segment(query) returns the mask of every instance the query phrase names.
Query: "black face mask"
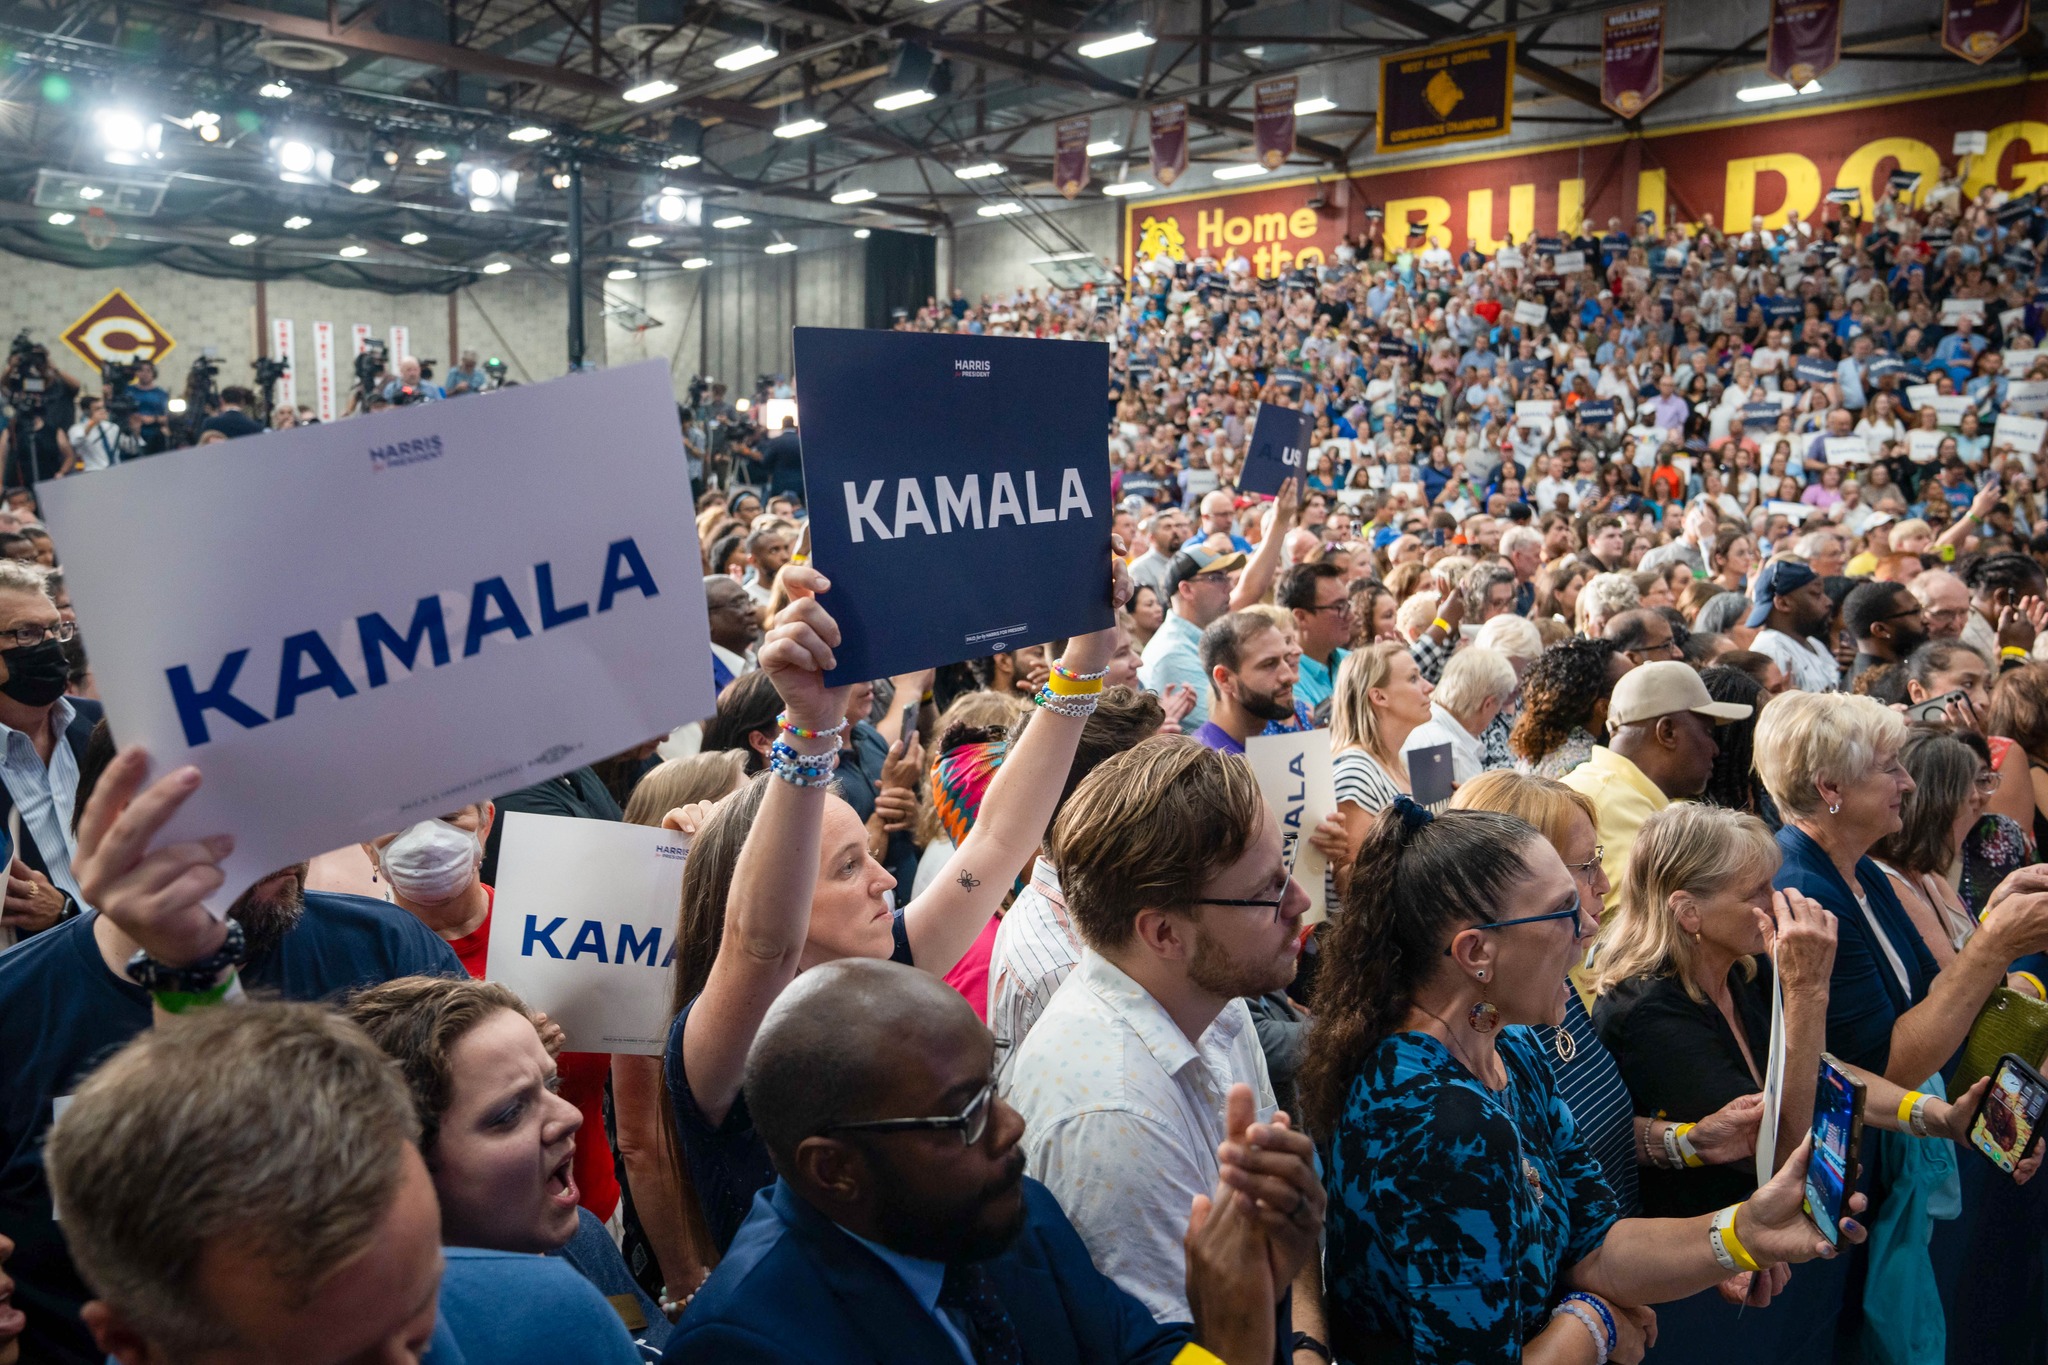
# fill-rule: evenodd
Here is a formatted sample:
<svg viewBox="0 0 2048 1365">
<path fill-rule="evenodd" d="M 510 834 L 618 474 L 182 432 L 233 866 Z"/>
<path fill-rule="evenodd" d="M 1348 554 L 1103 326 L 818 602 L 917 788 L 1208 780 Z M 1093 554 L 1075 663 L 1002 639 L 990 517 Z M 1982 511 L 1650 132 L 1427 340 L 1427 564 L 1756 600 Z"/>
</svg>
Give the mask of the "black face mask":
<svg viewBox="0 0 2048 1365">
<path fill-rule="evenodd" d="M 0 693 L 26 706 L 37 707 L 52 704 L 64 694 L 68 681 L 69 669 L 62 645 L 54 639 L 47 639 L 38 645 L 0 650 L 0 661 L 5 663 L 8 673 L 7 681 L 0 683 Z"/>
</svg>

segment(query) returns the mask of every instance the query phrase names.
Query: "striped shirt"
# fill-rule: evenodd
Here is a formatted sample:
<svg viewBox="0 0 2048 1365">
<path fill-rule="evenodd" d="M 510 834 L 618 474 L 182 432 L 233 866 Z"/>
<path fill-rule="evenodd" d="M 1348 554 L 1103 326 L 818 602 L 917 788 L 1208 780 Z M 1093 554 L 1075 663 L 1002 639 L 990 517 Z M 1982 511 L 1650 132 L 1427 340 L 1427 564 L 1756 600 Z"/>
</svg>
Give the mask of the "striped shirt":
<svg viewBox="0 0 2048 1365">
<path fill-rule="evenodd" d="M 1378 814 L 1403 793 L 1399 785 L 1377 759 L 1362 750 L 1351 749 L 1335 753 L 1333 760 L 1333 777 L 1336 799 L 1340 805 L 1347 802 L 1361 807 L 1370 814 Z"/>
<path fill-rule="evenodd" d="M 55 740 L 48 766 L 44 764 L 29 733 L 0 724 L 0 732 L 5 738 L 4 751 L 0 751 L 0 778 L 43 860 L 50 882 L 83 904 L 71 866 L 73 850 L 70 825 L 79 778 L 76 756 L 64 736 L 77 714 L 68 698 L 60 698 L 52 707 L 47 720 Z"/>
<path fill-rule="evenodd" d="M 1001 919 L 990 958 L 987 1022 L 997 1041 L 997 1084 L 1003 1084 L 1021 1046 L 1051 997 L 1079 961 L 1082 946 L 1068 914 L 1055 869 L 1042 856 L 1035 861 L 1029 886 L 1016 897 L 1009 911 Z"/>
<path fill-rule="evenodd" d="M 1580 1142 L 1596 1158 L 1625 1218 L 1640 1213 L 1633 1103 L 1611 1054 L 1602 1042 L 1576 989 L 1569 990 L 1564 1023 L 1555 1030 L 1530 1030 L 1546 1053 L 1560 1095 L 1573 1113 Z M 1558 1032 L 1568 1035 L 1575 1046 L 1571 1061 L 1562 1060 L 1555 1045 Z"/>
</svg>

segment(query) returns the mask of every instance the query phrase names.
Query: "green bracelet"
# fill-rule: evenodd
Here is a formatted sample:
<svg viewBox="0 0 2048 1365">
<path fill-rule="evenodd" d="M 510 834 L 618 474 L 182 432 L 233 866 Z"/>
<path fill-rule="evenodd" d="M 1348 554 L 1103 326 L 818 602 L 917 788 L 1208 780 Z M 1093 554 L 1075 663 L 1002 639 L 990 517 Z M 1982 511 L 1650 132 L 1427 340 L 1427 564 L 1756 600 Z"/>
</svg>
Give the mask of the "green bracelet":
<svg viewBox="0 0 2048 1365">
<path fill-rule="evenodd" d="M 206 990 L 197 992 L 162 991 L 153 993 L 154 1002 L 168 1013 L 179 1014 L 196 1009 L 210 1007 L 241 996 L 238 971 L 231 969 L 225 978 Z"/>
</svg>

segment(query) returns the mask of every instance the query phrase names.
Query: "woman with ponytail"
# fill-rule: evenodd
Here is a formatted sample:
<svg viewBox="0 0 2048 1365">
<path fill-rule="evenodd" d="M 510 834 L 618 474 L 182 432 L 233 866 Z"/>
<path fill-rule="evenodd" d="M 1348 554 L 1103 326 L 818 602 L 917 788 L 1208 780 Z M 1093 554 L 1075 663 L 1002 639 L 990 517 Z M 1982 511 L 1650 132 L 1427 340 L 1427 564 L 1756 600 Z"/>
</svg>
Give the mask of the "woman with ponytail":
<svg viewBox="0 0 2048 1365">
<path fill-rule="evenodd" d="M 1544 1058 L 1542 1036 L 1564 1021 L 1568 968 L 1595 927 L 1573 876 L 1549 842 L 1523 820 L 1490 811 L 1455 810 L 1435 818 L 1404 797 L 1379 816 L 1355 858 L 1344 913 L 1333 917 L 1299 1084 L 1304 1113 L 1323 1150 L 1327 1189 L 1326 1318 L 1339 1359 L 1410 1358 L 1419 1364 L 1518 1359 L 1534 1365 L 1632 1365 L 1655 1340 L 1655 1316 L 1646 1306 L 1706 1290 L 1737 1270 L 1754 1272 L 1751 1303 L 1761 1305 L 1786 1276 L 1781 1264 L 1836 1254 L 1802 1212 L 1806 1146 L 1747 1201 L 1692 1219 L 1623 1219 Z M 1845 1218 L 1843 1238 L 1860 1243 L 1864 1229 Z"/>
</svg>

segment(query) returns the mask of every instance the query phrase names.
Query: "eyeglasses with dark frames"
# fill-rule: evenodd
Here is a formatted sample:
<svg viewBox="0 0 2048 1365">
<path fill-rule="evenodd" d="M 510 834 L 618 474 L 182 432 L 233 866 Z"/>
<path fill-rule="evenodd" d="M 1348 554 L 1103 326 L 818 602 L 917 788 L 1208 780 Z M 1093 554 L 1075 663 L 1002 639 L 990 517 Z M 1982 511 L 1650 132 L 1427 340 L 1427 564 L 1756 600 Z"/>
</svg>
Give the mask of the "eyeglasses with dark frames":
<svg viewBox="0 0 2048 1365">
<path fill-rule="evenodd" d="M 836 1124 L 824 1129 L 823 1133 L 858 1131 L 885 1133 L 913 1131 L 958 1131 L 964 1146 L 975 1146 L 986 1132 L 996 1082 L 992 1079 L 980 1089 L 959 1114 L 952 1116 L 914 1117 L 861 1121 Z"/>
<path fill-rule="evenodd" d="M 1473 924 L 1465 927 L 1480 930 L 1495 930 L 1522 925 L 1565 919 L 1576 921 L 1582 912 L 1582 900 L 1575 891 L 1570 905 L 1550 912 L 1507 920 Z M 1444 956 L 1452 955 L 1452 949 L 1448 944 L 1444 951 Z M 1578 937 L 1575 924 L 1574 937 Z"/>
<path fill-rule="evenodd" d="M 1285 868 L 1285 879 L 1278 895 L 1273 898 L 1200 898 L 1191 903 L 1198 905 L 1268 909 L 1273 913 L 1273 922 L 1278 923 L 1281 909 L 1292 887 L 1292 866 Z"/>
</svg>

